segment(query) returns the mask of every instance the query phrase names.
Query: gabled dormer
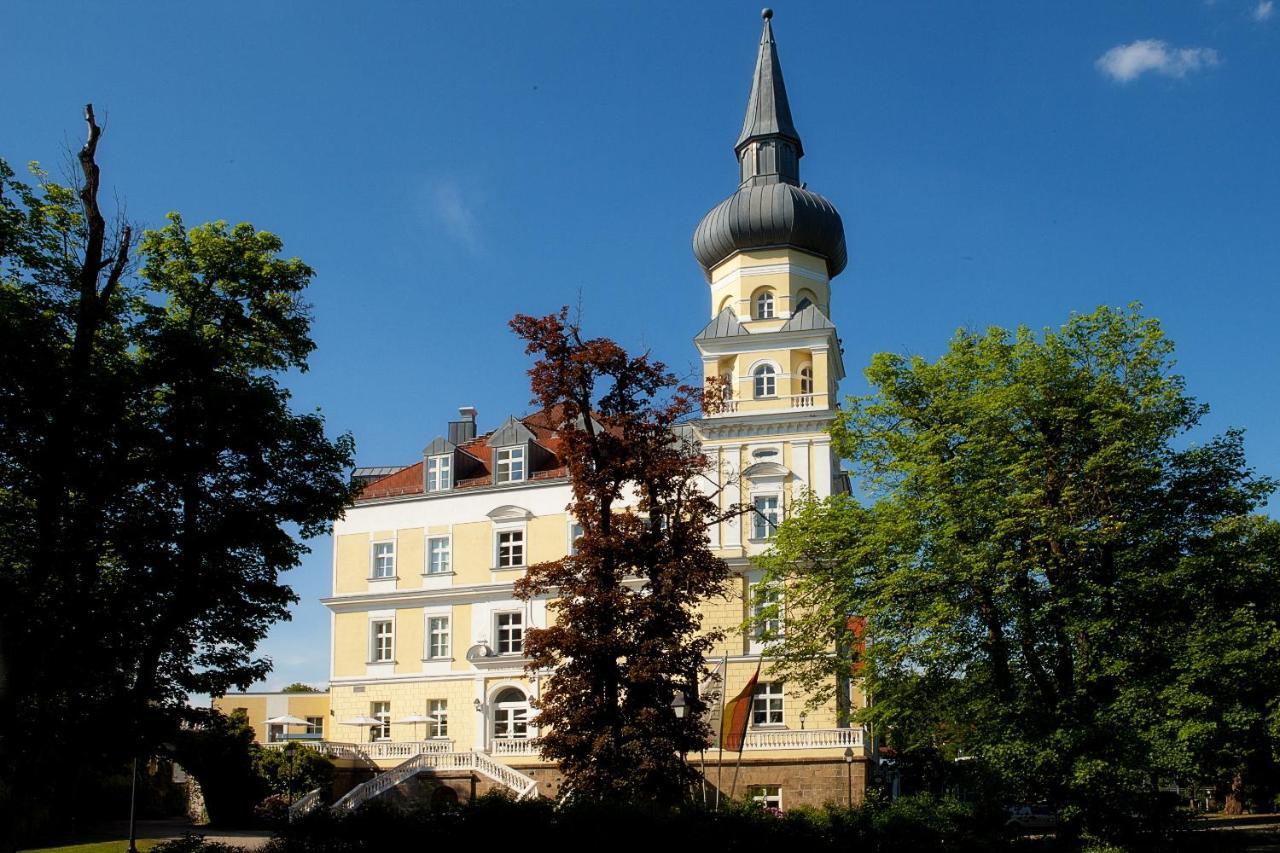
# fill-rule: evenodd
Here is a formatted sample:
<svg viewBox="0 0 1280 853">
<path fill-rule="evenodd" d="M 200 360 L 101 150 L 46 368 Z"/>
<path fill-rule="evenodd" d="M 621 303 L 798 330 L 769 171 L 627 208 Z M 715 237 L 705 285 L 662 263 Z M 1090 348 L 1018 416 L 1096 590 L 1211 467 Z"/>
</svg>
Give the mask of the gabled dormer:
<svg viewBox="0 0 1280 853">
<path fill-rule="evenodd" d="M 519 419 L 511 415 L 498 429 L 488 436 L 487 443 L 492 454 L 490 461 L 493 485 L 513 484 L 528 481 L 534 471 L 542 470 L 551 459 L 553 455 L 536 441 L 536 435 Z"/>
<path fill-rule="evenodd" d="M 452 490 L 458 482 L 483 473 L 483 464 L 459 447 L 476 438 L 476 410 L 472 407 L 461 407 L 459 420 L 448 422 L 448 437 L 438 436 L 423 449 L 423 491 L 429 493 L 446 492 Z"/>
</svg>

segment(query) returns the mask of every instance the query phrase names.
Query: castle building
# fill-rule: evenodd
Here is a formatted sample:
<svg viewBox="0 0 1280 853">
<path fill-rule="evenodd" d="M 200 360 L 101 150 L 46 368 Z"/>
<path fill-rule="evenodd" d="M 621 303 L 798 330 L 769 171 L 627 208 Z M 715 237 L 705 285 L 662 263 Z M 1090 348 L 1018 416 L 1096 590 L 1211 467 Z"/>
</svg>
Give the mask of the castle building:
<svg viewBox="0 0 1280 853">
<path fill-rule="evenodd" d="M 538 756 L 538 719 L 531 707 L 551 673 L 526 672 L 524 632 L 548 624 L 548 600 L 517 600 L 512 586 L 530 565 L 558 558 L 573 550 L 577 527 L 566 510 L 572 498 L 556 435 L 538 414 L 508 417 L 496 428 L 480 434 L 475 409 L 464 408 L 412 465 L 355 471 L 365 488 L 335 527 L 331 594 L 322 601 L 331 613 L 331 672 L 324 740 L 308 742 L 342 764 L 378 774 L 345 796 L 346 806 L 408 784 L 427 785 L 443 801 L 486 787 L 503 787 L 518 797 L 557 794 L 559 771 Z M 747 683 L 765 651 L 757 634 L 745 629 L 760 576 L 751 559 L 767 548 L 775 526 L 801 494 L 829 495 L 845 486 L 828 434 L 844 369 L 839 339 L 830 317 L 831 281 L 848 263 L 842 221 L 834 206 L 799 181 L 803 144 L 793 122 L 767 9 L 746 114 L 734 150 L 740 178 L 737 189 L 703 218 L 693 236 L 694 254 L 708 284 L 709 320 L 694 339 L 708 381 L 727 389 L 725 404 L 692 425 L 710 461 L 721 505 L 748 504 L 754 511 L 711 528 L 711 546 L 734 572 L 726 595 L 703 605 L 704 626 L 725 633 L 710 662 L 728 661 L 724 690 L 732 697 Z M 852 679 L 837 685 L 837 700 L 811 709 L 803 692 L 769 677 L 766 658 L 741 758 L 726 752 L 723 775 L 714 748 L 705 754 L 709 784 L 737 777 L 736 790 L 778 808 L 862 798 L 870 753 L 867 733 L 849 719 L 862 700 Z M 218 701 L 225 708 L 244 704 L 231 695 Z"/>
</svg>

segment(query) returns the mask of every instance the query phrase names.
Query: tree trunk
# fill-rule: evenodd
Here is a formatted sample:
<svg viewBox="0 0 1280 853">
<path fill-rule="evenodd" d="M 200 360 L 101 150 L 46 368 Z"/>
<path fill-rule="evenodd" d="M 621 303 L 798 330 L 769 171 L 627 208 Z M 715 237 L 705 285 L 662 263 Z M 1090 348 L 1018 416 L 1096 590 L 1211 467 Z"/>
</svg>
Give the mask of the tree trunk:
<svg viewBox="0 0 1280 853">
<path fill-rule="evenodd" d="M 1224 800 L 1223 813 L 1227 815 L 1242 815 L 1244 811 L 1244 782 L 1242 774 L 1236 773 L 1232 778 Z"/>
</svg>

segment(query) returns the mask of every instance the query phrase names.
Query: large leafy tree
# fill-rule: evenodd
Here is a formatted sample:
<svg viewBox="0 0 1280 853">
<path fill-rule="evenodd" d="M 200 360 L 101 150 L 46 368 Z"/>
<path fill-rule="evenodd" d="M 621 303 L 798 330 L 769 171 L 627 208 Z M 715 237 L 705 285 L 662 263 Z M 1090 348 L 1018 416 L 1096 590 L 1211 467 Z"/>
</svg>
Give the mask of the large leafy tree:
<svg viewBox="0 0 1280 853">
<path fill-rule="evenodd" d="M 96 156 L 101 132 L 89 108 L 78 187 L 61 186 L 39 172 L 36 187 L 22 183 L 0 162 L 0 463 L 0 783 L 20 814 L 38 817 L 41 804 L 60 804 L 79 777 L 152 744 L 172 728 L 190 692 L 217 693 L 258 680 L 271 666 L 253 650 L 296 598 L 279 574 L 297 565 L 306 547 L 298 540 L 322 532 L 350 498 L 351 438 L 328 439 L 319 414 L 294 412 L 280 378 L 289 370 L 305 370 L 311 349 L 308 308 L 301 296 L 313 272 L 297 258 L 284 258 L 280 238 L 245 224 L 186 227 L 178 216 L 136 241 L 128 224 L 109 225 L 98 205 L 100 177 Z"/>
<path fill-rule="evenodd" d="M 573 555 L 531 567 L 515 588 L 520 597 L 553 596 L 554 625 L 530 631 L 524 644 L 533 670 L 551 671 L 539 701 L 542 754 L 562 766 L 566 793 L 574 798 L 663 804 L 681 798 L 696 776 L 685 755 L 705 748 L 709 733 L 697 687 L 705 654 L 718 635 L 700 632 L 699 602 L 723 593 L 728 567 L 708 549 L 707 526 L 720 512 L 704 485 L 707 460 L 680 422 L 694 413 L 701 400 L 698 390 L 681 386 L 664 365 L 644 355 L 633 356 L 609 339 L 586 339 L 563 311 L 546 317 L 516 316 L 511 325 L 537 359 L 530 372 L 533 394 L 555 429 L 574 495 L 569 510 L 583 529 Z M 686 706 L 682 717 L 672 705 L 679 696 Z"/>
<path fill-rule="evenodd" d="M 1189 447 L 1184 438 L 1205 413 L 1172 370 L 1172 346 L 1153 319 L 1105 307 L 1054 330 L 959 332 L 938 360 L 879 353 L 866 371 L 873 393 L 851 400 L 831 430 L 838 453 L 855 463 L 860 495 L 803 501 L 777 534 L 775 553 L 764 561 L 771 578 L 787 587 L 788 631 L 774 642 L 782 674 L 824 693 L 860 658 L 872 705 L 862 714 L 905 753 L 977 756 L 1001 774 L 1017 796 L 1051 798 L 1077 829 L 1111 831 L 1140 809 L 1161 775 L 1208 773 L 1227 779 L 1269 759 L 1275 733 L 1274 703 L 1263 699 L 1277 677 L 1275 588 L 1280 575 L 1274 522 L 1252 516 L 1273 486 L 1246 467 L 1238 431 Z M 858 656 L 848 634 L 850 614 L 866 616 L 868 644 Z"/>
</svg>

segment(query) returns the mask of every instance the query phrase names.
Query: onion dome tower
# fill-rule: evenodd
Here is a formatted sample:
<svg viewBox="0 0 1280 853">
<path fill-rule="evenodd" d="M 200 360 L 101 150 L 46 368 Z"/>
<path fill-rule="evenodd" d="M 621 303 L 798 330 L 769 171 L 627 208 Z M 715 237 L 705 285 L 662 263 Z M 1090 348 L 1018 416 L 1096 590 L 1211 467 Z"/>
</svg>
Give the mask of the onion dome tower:
<svg viewBox="0 0 1280 853">
<path fill-rule="evenodd" d="M 740 184 L 738 190 L 710 211 L 696 227 L 693 240 L 694 254 L 710 282 L 713 270 L 740 251 L 790 246 L 823 259 L 829 278 L 837 275 L 846 267 L 847 257 L 842 220 L 832 203 L 804 187 L 799 180 L 799 162 L 805 151 L 794 125 L 771 26 L 772 10 L 766 9 L 753 80 L 742 129 L 734 149 L 739 164 Z"/>
<path fill-rule="evenodd" d="M 831 202 L 801 185 L 798 166 L 805 150 L 792 118 L 771 24 L 772 10 L 766 10 L 745 118 L 734 149 L 739 165 L 740 184 L 735 192 L 705 215 L 695 230 L 692 250 L 710 286 L 712 320 L 696 337 L 708 388 L 714 384 L 726 391 L 730 401 L 712 416 L 717 420 L 799 418 L 817 429 L 834 415 L 837 385 L 844 375 L 839 341 L 829 316 L 830 282 L 848 263 L 842 219 Z"/>
</svg>

